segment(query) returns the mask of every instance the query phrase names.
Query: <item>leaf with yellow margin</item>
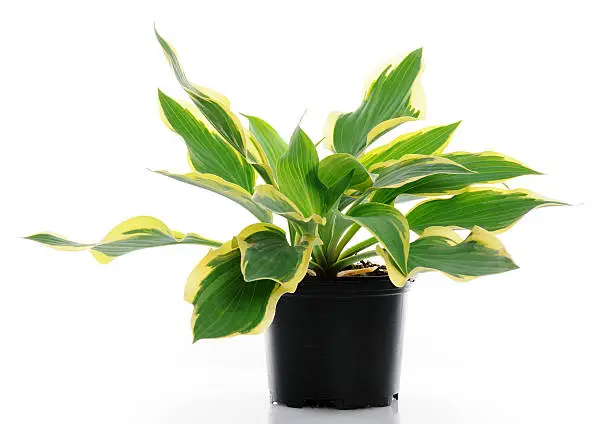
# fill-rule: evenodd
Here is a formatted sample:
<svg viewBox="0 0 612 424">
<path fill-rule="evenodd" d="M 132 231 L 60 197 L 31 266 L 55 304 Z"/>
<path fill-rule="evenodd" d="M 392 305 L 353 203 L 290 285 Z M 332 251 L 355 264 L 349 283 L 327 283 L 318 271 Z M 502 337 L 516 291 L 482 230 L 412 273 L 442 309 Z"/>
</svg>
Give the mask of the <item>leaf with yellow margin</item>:
<svg viewBox="0 0 612 424">
<path fill-rule="evenodd" d="M 281 285 L 271 280 L 260 280 L 248 282 L 244 280 L 241 269 L 241 256 L 237 241 L 233 239 L 217 249 L 211 250 L 195 268 L 188 279 L 185 291 L 185 300 L 194 305 L 192 320 L 193 340 L 227 337 L 243 334 L 259 334 L 270 324 L 273 319 L 277 302 L 286 291 Z"/>
<path fill-rule="evenodd" d="M 452 124 L 440 126 L 432 126 L 421 129 L 417 131 L 400 135 L 388 143 L 373 149 L 363 154 L 358 160 L 369 170 L 378 163 L 392 160 L 396 160 L 408 154 L 437 155 L 441 154 L 450 142 L 453 135 L 461 121 Z"/>
<path fill-rule="evenodd" d="M 181 244 L 196 244 L 216 247 L 221 245 L 220 242 L 204 238 L 194 233 L 184 234 L 180 232 L 170 230 L 164 223 L 157 219 L 149 216 L 139 216 L 124 221 L 111 230 L 101 242 L 89 244 L 76 243 L 57 235 L 50 233 L 38 233 L 26 238 L 46 245 L 59 250 L 71 251 L 90 250 L 97 261 L 103 264 L 109 263 L 116 258 L 127 253 L 137 250 L 153 247 Z"/>
<path fill-rule="evenodd" d="M 444 194 L 457 194 L 474 184 L 486 184 L 500 182 L 523 175 L 542 175 L 513 158 L 494 152 L 486 151 L 479 153 L 458 152 L 440 155 L 441 157 L 451 160 L 475 172 L 470 174 L 459 174 L 433 175 L 408 183 L 397 188 L 377 190 L 372 197 L 372 202 L 391 203 L 401 194 L 408 194 L 420 196 L 436 196 Z"/>
<path fill-rule="evenodd" d="M 435 199 L 427 200 L 417 205 L 406 215 L 412 230 L 419 233 L 431 226 L 439 226 L 468 229 L 477 226 L 492 232 L 499 233 L 507 230 L 531 210 L 542 207 L 567 205 L 566 203 L 550 200 L 530 191 L 523 189 L 508 190 L 493 188 L 471 188 L 466 191 L 446 199 Z"/>
<path fill-rule="evenodd" d="M 201 174 L 196 172 L 192 172 L 184 175 L 171 173 L 167 171 L 153 171 L 159 174 L 172 178 L 176 180 L 214 192 L 234 201 L 249 211 L 262 222 L 272 222 L 272 217 L 270 212 L 256 203 L 248 192 L 241 187 L 237 185 L 224 180 L 222 178 L 212 174 Z"/>
<path fill-rule="evenodd" d="M 479 227 L 474 227 L 468 237 L 464 241 L 451 229 L 443 227 L 430 227 L 425 230 L 420 238 L 412 242 L 410 246 L 410 256 L 408 262 L 409 278 L 423 271 L 437 270 L 458 281 L 467 281 L 479 276 L 495 274 L 513 270 L 518 268 L 502 244 L 494 235 Z"/>
<path fill-rule="evenodd" d="M 329 141 L 336 153 L 348 153 L 356 157 L 377 137 L 392 128 L 396 121 L 392 121 L 393 124 L 383 124 L 387 121 L 408 116 L 416 119 L 420 113 L 411 106 L 412 87 L 421 71 L 421 64 L 422 50 L 418 49 L 410 53 L 395 66 L 391 65 L 387 66 L 370 85 L 361 104 L 355 111 L 338 115 L 332 114 L 333 118 L 328 121 L 334 127 Z"/>
<path fill-rule="evenodd" d="M 345 216 L 348 219 L 369 231 L 384 248 L 377 250 L 386 262 L 392 282 L 399 286 L 403 285 L 406 281 L 408 256 L 410 245 L 409 239 L 410 237 L 408 223 L 402 213 L 391 206 L 377 203 L 363 203 L 349 210 Z"/>
<path fill-rule="evenodd" d="M 274 281 L 280 284 L 289 292 L 294 292 L 298 285 L 306 274 L 313 247 L 313 239 L 307 240 L 292 247 L 288 242 L 284 230 L 272 224 L 260 223 L 248 226 L 239 233 L 237 240 L 241 253 L 241 266 L 245 281 L 250 282 L 265 279 Z"/>
<path fill-rule="evenodd" d="M 190 165 L 199 173 L 216 175 L 227 181 L 240 186 L 250 193 L 254 192 L 255 174 L 253 168 L 241 154 L 214 131 L 211 130 L 189 110 L 159 90 L 159 101 L 164 114 L 174 131 L 183 138 L 189 152 Z"/>
<path fill-rule="evenodd" d="M 465 167 L 449 159 L 437 156 L 416 154 L 407 154 L 397 160 L 393 160 L 377 163 L 370 168 L 371 172 L 377 175 L 372 189 L 393 188 L 401 187 L 405 185 L 433 175 L 472 174 L 473 172 Z"/>
</svg>

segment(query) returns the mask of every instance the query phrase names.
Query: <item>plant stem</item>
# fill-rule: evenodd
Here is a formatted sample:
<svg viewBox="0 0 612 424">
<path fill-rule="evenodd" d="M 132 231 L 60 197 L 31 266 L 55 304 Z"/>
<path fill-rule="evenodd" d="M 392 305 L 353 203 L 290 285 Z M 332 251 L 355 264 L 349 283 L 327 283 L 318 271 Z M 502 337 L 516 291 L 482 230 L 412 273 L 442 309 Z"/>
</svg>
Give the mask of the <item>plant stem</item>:
<svg viewBox="0 0 612 424">
<path fill-rule="evenodd" d="M 325 269 L 328 265 L 327 259 L 322 247 L 320 246 L 314 246 L 313 250 L 312 255 L 316 262 L 321 268 Z"/>
<path fill-rule="evenodd" d="M 333 265 L 332 264 L 331 270 L 335 273 L 341 270 L 345 267 L 352 264 L 357 262 L 363 259 L 366 259 L 377 255 L 377 253 L 374 249 L 369 251 L 363 252 L 356 255 L 351 256 L 338 261 Z"/>
<path fill-rule="evenodd" d="M 357 224 L 353 224 L 345 233 L 338 243 L 334 250 L 333 261 L 335 262 L 339 258 L 341 253 L 344 248 L 350 241 L 358 231 L 361 227 Z"/>
<path fill-rule="evenodd" d="M 345 251 L 345 252 L 340 255 L 339 259 L 343 259 L 355 254 L 361 251 L 366 248 L 376 244 L 377 240 L 373 237 L 370 238 L 365 240 L 352 246 Z"/>
<path fill-rule="evenodd" d="M 314 270 L 317 274 L 318 275 L 326 275 L 326 272 L 324 268 L 319 265 L 319 264 L 313 261 L 310 261 L 309 263 L 309 267 L 314 269 Z"/>
</svg>

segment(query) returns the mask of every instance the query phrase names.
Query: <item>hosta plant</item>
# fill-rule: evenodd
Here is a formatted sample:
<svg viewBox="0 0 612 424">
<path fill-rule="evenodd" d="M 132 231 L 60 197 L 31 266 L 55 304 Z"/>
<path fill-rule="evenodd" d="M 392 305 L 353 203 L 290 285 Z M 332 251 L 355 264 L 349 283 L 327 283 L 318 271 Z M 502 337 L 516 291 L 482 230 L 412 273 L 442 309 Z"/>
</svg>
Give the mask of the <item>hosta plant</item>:
<svg viewBox="0 0 612 424">
<path fill-rule="evenodd" d="M 315 142 L 298 126 L 288 140 L 283 139 L 267 122 L 255 116 L 235 114 L 225 96 L 192 83 L 185 74 L 171 45 L 156 35 L 178 81 L 187 94 L 191 103 L 176 100 L 158 91 L 163 121 L 186 144 L 191 172 L 184 174 L 161 171 L 157 173 L 229 198 L 253 214 L 254 223 L 237 231 L 232 239 L 220 242 L 196 234 L 176 232 L 154 217 L 136 217 L 119 224 L 100 243 L 78 243 L 50 233 L 35 234 L 28 238 L 62 250 L 89 250 L 100 263 L 108 263 L 119 256 L 138 249 L 178 244 L 206 245 L 212 247 L 192 272 L 185 288 L 185 299 L 194 305 L 192 324 L 194 340 L 262 332 L 273 318 L 276 303 L 284 293 L 294 292 L 305 276 L 338 276 L 338 283 L 351 265 L 376 255 L 384 261 L 391 282 L 399 287 L 417 273 L 436 269 L 459 282 L 518 268 L 495 235 L 508 229 L 533 208 L 562 204 L 523 189 L 500 188 L 498 183 L 523 175 L 538 175 L 536 171 L 503 154 L 492 152 L 445 152 L 459 122 L 405 132 L 386 144 L 373 146 L 382 135 L 404 123 L 417 120 L 423 115 L 417 100 L 422 50 L 414 50 L 398 63 L 388 66 L 370 85 L 360 105 L 354 111 L 331 114 L 324 144 L 332 152 L 320 159 Z M 357 243 L 351 241 L 361 227 L 372 237 Z M 415 203 L 406 215 L 394 205 L 409 201 Z M 273 223 L 274 214 L 285 220 L 284 228 Z M 455 231 L 470 230 L 465 238 Z"/>
</svg>

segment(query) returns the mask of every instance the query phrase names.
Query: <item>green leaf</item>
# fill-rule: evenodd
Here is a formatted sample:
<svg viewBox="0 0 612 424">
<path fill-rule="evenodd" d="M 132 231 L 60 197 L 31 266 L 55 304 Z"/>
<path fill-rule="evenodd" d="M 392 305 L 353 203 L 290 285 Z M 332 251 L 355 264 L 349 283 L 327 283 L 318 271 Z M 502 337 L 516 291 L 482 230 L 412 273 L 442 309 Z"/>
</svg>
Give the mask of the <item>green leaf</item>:
<svg viewBox="0 0 612 424">
<path fill-rule="evenodd" d="M 319 161 L 315 146 L 305 132 L 298 126 L 292 135 L 288 151 L 279 159 L 277 166 L 277 178 L 280 191 L 294 203 L 305 218 L 316 215 L 323 216 L 326 208 L 326 189 L 317 176 Z"/>
<path fill-rule="evenodd" d="M 441 126 L 435 126 L 424 128 L 418 131 L 401 135 L 385 145 L 376 148 L 362 155 L 359 160 L 366 168 L 370 169 L 374 164 L 391 160 L 399 159 L 408 154 L 437 155 L 441 154 L 449 143 L 451 138 L 461 121 L 449 125 Z"/>
<path fill-rule="evenodd" d="M 375 137 L 368 137 L 369 132 L 386 121 L 396 118 L 417 118 L 419 114 L 410 104 L 412 87 L 421 69 L 421 62 L 422 50 L 418 49 L 409 54 L 395 67 L 389 65 L 370 86 L 363 101 L 357 110 L 337 116 L 332 131 L 331 143 L 336 153 L 348 153 L 357 157 Z M 395 120 L 390 126 L 375 131 L 376 135 L 380 135 L 402 121 Z"/>
<path fill-rule="evenodd" d="M 520 218 L 533 209 L 546 206 L 558 206 L 567 204 L 546 199 L 532 192 L 522 189 L 511 190 L 474 188 L 448 199 L 435 199 L 424 201 L 411 210 L 406 216 L 413 231 L 420 233 L 430 226 L 439 226 L 468 229 L 477 226 L 492 232 L 501 232 L 506 230 L 516 223 Z"/>
<path fill-rule="evenodd" d="M 284 231 L 275 225 L 259 223 L 251 225 L 242 230 L 237 238 L 242 258 L 241 266 L 245 281 L 250 282 L 265 279 L 274 281 L 280 284 L 289 292 L 293 293 L 306 274 L 313 247 L 313 240 L 306 241 L 295 246 L 291 246 L 288 242 Z"/>
<path fill-rule="evenodd" d="M 185 234 L 171 230 L 162 222 L 155 218 L 147 216 L 139 216 L 124 221 L 111 230 L 100 243 L 85 244 L 73 242 L 55 234 L 49 233 L 43 233 L 35 234 L 26 238 L 49 246 L 59 250 L 71 251 L 90 250 L 93 255 L 98 262 L 105 264 L 124 254 L 137 250 L 153 247 L 181 244 L 197 244 L 218 247 L 222 243 L 204 238 L 194 233 Z"/>
<path fill-rule="evenodd" d="M 271 167 L 275 175 L 276 172 L 276 167 L 279 159 L 288 150 L 288 145 L 276 131 L 276 130 L 263 120 L 257 117 L 242 114 L 249 120 L 249 130 L 258 142 L 269 161 Z"/>
<path fill-rule="evenodd" d="M 272 321 L 278 300 L 285 292 L 281 285 L 271 280 L 261 280 L 250 282 L 244 280 L 241 270 L 241 256 L 236 241 L 232 240 L 218 249 L 211 251 L 198 265 L 190 275 L 185 290 L 185 300 L 194 305 L 192 324 L 194 342 L 201 339 L 227 337 L 242 334 L 254 334 L 261 333 Z"/>
<path fill-rule="evenodd" d="M 175 174 L 165 171 L 153 171 L 159 174 L 167 176 L 176 180 L 212 191 L 234 201 L 246 209 L 263 222 L 272 222 L 272 217 L 270 212 L 264 208 L 260 206 L 252 199 L 251 194 L 241 187 L 237 185 L 224 180 L 216 175 L 210 174 L 200 174 L 196 172 L 192 172 L 185 175 Z"/>
<path fill-rule="evenodd" d="M 386 188 L 397 188 L 409 183 L 414 182 L 429 176 L 439 174 L 472 174 L 472 171 L 453 161 L 442 157 L 424 155 L 410 154 L 404 156 L 400 159 L 377 163 L 371 169 L 372 173 L 378 174 L 373 186 L 375 189 Z"/>
<path fill-rule="evenodd" d="M 344 153 L 337 153 L 326 157 L 320 161 L 318 172 L 318 176 L 322 183 L 328 188 L 337 184 L 340 180 L 351 172 L 354 172 L 349 187 L 361 191 L 363 191 L 372 186 L 372 179 L 365 167 L 351 155 Z"/>
<path fill-rule="evenodd" d="M 247 139 L 243 128 L 238 119 L 230 110 L 230 105 L 228 100 L 224 96 L 209 89 L 201 87 L 191 83 L 185 74 L 181 66 L 174 48 L 155 31 L 157 38 L 172 69 L 178 81 L 200 111 L 225 140 L 231 144 L 236 150 L 244 155 L 246 154 Z"/>
<path fill-rule="evenodd" d="M 295 203 L 272 185 L 260 185 L 255 188 L 255 192 L 252 198 L 254 202 L 273 213 L 299 223 L 306 223 L 311 222 L 316 224 L 320 223 L 324 223 L 324 218 L 316 213 L 309 216 L 304 216 L 301 211 Z"/>
<path fill-rule="evenodd" d="M 197 171 L 204 174 L 214 174 L 245 189 L 249 194 L 253 192 L 255 177 L 253 169 L 240 153 L 215 132 L 209 130 L 204 123 L 197 119 L 192 113 L 177 102 L 159 91 L 159 101 L 164 114 L 169 124 L 184 140 L 187 146 L 192 167 Z"/>
<path fill-rule="evenodd" d="M 410 277 L 420 272 L 431 270 L 437 270 L 458 281 L 467 281 L 479 276 L 501 273 L 518 268 L 509 255 L 499 240 L 482 228 L 474 227 L 470 235 L 463 242 L 460 237 L 449 228 L 441 227 L 428 227 L 420 238 L 412 242 L 410 248 L 410 255 L 408 263 Z"/>
<path fill-rule="evenodd" d="M 470 185 L 480 183 L 493 183 L 524 175 L 540 175 L 537 171 L 532 170 L 514 159 L 498 153 L 488 151 L 480 153 L 459 152 L 441 155 L 443 157 L 449 159 L 473 171 L 473 174 L 442 175 L 432 175 L 394 189 L 382 189 L 374 193 L 372 201 L 383 203 L 391 203 L 399 194 L 409 194 L 421 196 L 435 196 L 443 194 L 457 194 L 464 190 Z"/>
<path fill-rule="evenodd" d="M 409 228 L 408 223 L 403 215 L 397 210 L 391 206 L 377 203 L 364 203 L 353 208 L 345 215 L 348 219 L 367 229 L 384 247 L 384 251 L 379 252 L 387 264 L 388 268 L 392 268 L 398 271 L 394 273 L 390 272 L 390 276 L 394 284 L 400 286 L 404 285 L 407 278 L 407 269 L 408 254 L 410 245 L 409 240 Z"/>
</svg>

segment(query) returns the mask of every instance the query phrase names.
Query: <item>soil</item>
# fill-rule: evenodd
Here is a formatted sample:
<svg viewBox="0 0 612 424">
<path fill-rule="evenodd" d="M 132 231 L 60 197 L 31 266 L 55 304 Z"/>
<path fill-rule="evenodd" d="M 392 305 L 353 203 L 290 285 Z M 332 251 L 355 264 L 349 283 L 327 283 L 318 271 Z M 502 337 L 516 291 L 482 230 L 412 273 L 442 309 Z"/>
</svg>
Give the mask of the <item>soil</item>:
<svg viewBox="0 0 612 424">
<path fill-rule="evenodd" d="M 363 260 L 359 262 L 351 265 L 342 269 L 342 271 L 350 270 L 354 270 L 368 268 L 376 268 L 374 270 L 362 275 L 371 276 L 384 276 L 388 275 L 388 273 L 385 265 L 376 264 L 366 260 Z"/>
</svg>

